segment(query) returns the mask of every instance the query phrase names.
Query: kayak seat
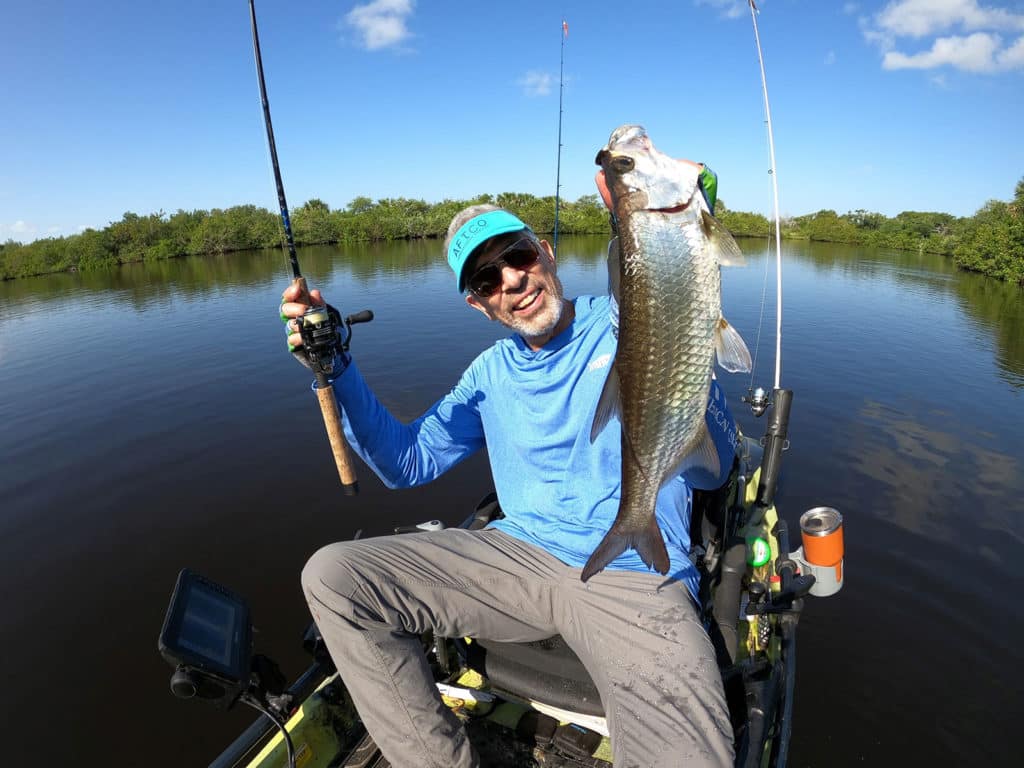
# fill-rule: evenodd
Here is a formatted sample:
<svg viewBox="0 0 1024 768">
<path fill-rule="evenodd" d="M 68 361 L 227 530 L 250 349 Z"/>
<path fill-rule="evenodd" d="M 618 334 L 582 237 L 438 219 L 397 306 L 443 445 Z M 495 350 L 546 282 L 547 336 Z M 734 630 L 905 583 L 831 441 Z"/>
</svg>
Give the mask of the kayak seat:
<svg viewBox="0 0 1024 768">
<path fill-rule="evenodd" d="M 538 702 L 572 712 L 601 717 L 604 713 L 597 689 L 582 663 L 560 635 L 543 640 L 526 643 L 502 643 L 486 640 L 476 640 L 470 644 L 478 647 L 467 656 L 473 660 L 469 665 L 485 676 L 493 691 L 529 702 Z"/>
<path fill-rule="evenodd" d="M 496 692 L 529 702 L 534 701 L 578 713 L 600 717 L 604 714 L 597 689 L 581 661 L 559 634 L 543 640 L 524 643 L 506 643 L 483 639 L 463 640 L 458 642 L 458 649 L 466 665 L 485 676 L 491 688 Z M 479 529 L 502 517 L 496 494 L 492 492 L 483 498 L 464 525 L 470 529 Z"/>
<path fill-rule="evenodd" d="M 560 635 L 542 640 L 524 643 L 505 643 L 482 639 L 456 641 L 456 646 L 464 664 L 485 676 L 493 691 L 529 702 L 534 701 L 581 714 L 602 717 L 604 713 L 597 688 L 580 660 Z M 735 488 L 735 470 L 721 490 L 707 492 L 695 491 L 691 527 L 692 541 L 705 543 L 692 549 L 703 557 L 709 542 L 720 541 L 730 487 Z M 496 495 L 493 491 L 483 498 L 463 525 L 470 529 L 480 529 L 503 516 Z M 695 560 L 704 582 L 708 581 L 703 560 Z"/>
</svg>

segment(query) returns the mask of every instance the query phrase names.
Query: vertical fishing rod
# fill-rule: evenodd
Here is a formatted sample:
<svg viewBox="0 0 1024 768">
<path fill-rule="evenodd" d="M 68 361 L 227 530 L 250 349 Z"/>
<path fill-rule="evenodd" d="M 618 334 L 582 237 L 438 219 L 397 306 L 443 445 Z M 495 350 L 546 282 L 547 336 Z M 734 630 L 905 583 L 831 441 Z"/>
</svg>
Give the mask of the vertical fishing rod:
<svg viewBox="0 0 1024 768">
<path fill-rule="evenodd" d="M 774 140 L 764 61 L 756 18 L 759 12 L 753 0 L 748 0 L 751 11 L 755 40 L 759 61 L 766 118 L 770 160 L 769 174 L 772 178 L 773 200 L 777 256 L 776 265 L 777 308 L 776 317 L 776 355 L 774 389 L 779 389 L 781 385 L 781 344 L 782 322 L 782 284 L 781 261 L 781 230 L 777 176 Z"/>
<path fill-rule="evenodd" d="M 770 173 L 772 181 L 776 243 L 776 352 L 773 400 L 774 409 L 766 430 L 761 478 L 759 483 L 756 502 L 766 508 L 773 503 L 780 469 L 782 451 L 786 447 L 792 391 L 781 389 L 782 284 L 781 259 L 781 226 L 773 131 L 764 62 L 757 23 L 758 10 L 753 0 L 747 0 L 750 8 L 759 63 L 767 126 L 770 158 Z M 763 413 L 768 404 L 765 400 L 763 392 L 755 392 L 750 399 L 756 415 Z"/>
<path fill-rule="evenodd" d="M 772 181 L 776 243 L 776 288 L 777 292 L 776 331 L 776 363 L 772 409 L 765 435 L 760 478 L 755 499 L 755 506 L 766 509 L 773 504 L 780 470 L 782 453 L 786 447 L 793 391 L 781 388 L 782 281 L 781 274 L 781 224 L 773 131 L 764 62 L 757 23 L 758 10 L 753 0 L 748 0 L 759 61 L 767 127 Z M 785 660 L 782 711 L 778 718 L 779 726 L 774 749 L 775 765 L 784 768 L 787 764 L 795 687 L 796 641 L 795 631 L 800 609 L 800 599 L 795 599 L 792 604 L 791 612 L 780 617 L 779 622 L 782 640 L 782 653 Z M 773 530 L 780 550 L 774 568 L 781 579 L 781 592 L 797 592 L 799 580 L 806 584 L 799 588 L 805 592 L 815 577 L 797 576 L 797 564 L 790 558 L 788 528 L 786 521 L 779 517 Z"/>
<path fill-rule="evenodd" d="M 333 367 L 333 357 L 314 355 L 311 349 L 307 352 L 316 378 L 317 385 L 316 389 L 325 425 L 344 493 L 348 495 L 358 494 L 358 485 L 350 449 L 341 426 L 340 414 L 329 377 Z M 255 59 L 264 119 L 280 211 L 294 283 L 300 290 L 299 302 L 312 306 L 306 281 L 300 272 L 277 154 L 266 88 L 258 33 L 254 0 L 249 0 L 250 15 Z M 336 338 L 337 328 L 325 307 L 312 307 L 298 322 L 305 343 L 307 335 L 322 338 L 326 336 Z"/>
<path fill-rule="evenodd" d="M 562 125 L 564 81 L 563 75 L 564 71 L 564 43 L 568 33 L 568 23 L 563 19 L 561 27 L 560 42 L 561 40 L 560 53 L 559 103 L 558 140 L 556 168 L 555 224 L 554 222 L 553 248 L 557 256 L 559 226 L 560 190 L 560 160 L 562 145 Z"/>
</svg>

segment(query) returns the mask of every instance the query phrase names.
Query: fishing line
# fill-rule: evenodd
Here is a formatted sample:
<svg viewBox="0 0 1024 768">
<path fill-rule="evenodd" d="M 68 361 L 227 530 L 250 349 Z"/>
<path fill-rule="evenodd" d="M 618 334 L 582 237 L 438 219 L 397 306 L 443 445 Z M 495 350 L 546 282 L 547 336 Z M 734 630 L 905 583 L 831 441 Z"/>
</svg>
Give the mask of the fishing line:
<svg viewBox="0 0 1024 768">
<path fill-rule="evenodd" d="M 752 392 L 756 373 L 760 342 L 763 326 L 763 319 L 766 302 L 768 271 L 768 266 L 769 260 L 767 257 L 764 262 L 764 272 L 762 280 L 762 291 L 756 337 L 751 370 L 750 383 L 748 389 Z M 771 254 L 771 230 L 769 225 L 769 230 L 766 236 L 766 253 L 769 258 Z"/>
</svg>

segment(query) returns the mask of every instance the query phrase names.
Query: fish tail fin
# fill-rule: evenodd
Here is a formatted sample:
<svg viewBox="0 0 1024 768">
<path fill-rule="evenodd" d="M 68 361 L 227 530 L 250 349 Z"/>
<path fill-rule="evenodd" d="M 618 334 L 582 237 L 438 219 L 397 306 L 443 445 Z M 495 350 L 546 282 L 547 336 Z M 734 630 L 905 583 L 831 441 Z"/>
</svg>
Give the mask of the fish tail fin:
<svg viewBox="0 0 1024 768">
<path fill-rule="evenodd" d="M 716 325 L 714 333 L 714 344 L 718 364 L 725 370 L 732 373 L 739 372 L 749 372 L 752 366 L 751 355 L 745 343 L 740 335 L 722 316 Z"/>
<path fill-rule="evenodd" d="M 710 252 L 720 266 L 746 266 L 746 261 L 735 240 L 725 227 L 706 211 L 702 209 L 701 214 L 703 228 L 709 242 Z"/>
<path fill-rule="evenodd" d="M 606 567 L 627 549 L 635 549 L 648 567 L 664 575 L 668 573 L 670 561 L 656 518 L 652 515 L 648 525 L 640 529 L 631 528 L 627 525 L 616 522 L 609 531 L 588 560 L 581 575 L 581 581 L 586 582 Z"/>
</svg>

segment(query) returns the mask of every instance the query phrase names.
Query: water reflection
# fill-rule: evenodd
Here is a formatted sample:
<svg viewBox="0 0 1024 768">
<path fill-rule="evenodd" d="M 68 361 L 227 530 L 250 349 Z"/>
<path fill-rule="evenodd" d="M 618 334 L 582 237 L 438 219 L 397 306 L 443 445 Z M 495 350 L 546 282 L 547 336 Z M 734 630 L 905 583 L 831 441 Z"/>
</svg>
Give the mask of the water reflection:
<svg viewBox="0 0 1024 768">
<path fill-rule="evenodd" d="M 812 266 L 819 271 L 838 274 L 860 281 L 887 280 L 935 295 L 954 297 L 966 314 L 980 326 L 979 331 L 994 338 L 998 352 L 997 360 L 1005 381 L 1019 389 L 1024 389 L 1024 287 L 998 281 L 979 275 L 958 270 L 949 257 L 933 254 L 867 248 L 834 244 L 787 242 L 782 246 L 786 257 Z"/>
<path fill-rule="evenodd" d="M 131 676 L 137 683 L 122 752 L 146 755 L 150 765 L 205 764 L 247 720 L 223 720 L 171 699 L 153 641 L 176 569 L 188 564 L 247 593 L 261 618 L 261 644 L 294 674 L 303 662 L 297 640 L 307 617 L 296 578 L 307 556 L 328 541 L 432 518 L 456 520 L 489 488 L 486 458 L 478 455 L 426 488 L 389 493 L 360 465 L 361 496 L 342 501 L 308 377 L 285 352 L 275 307 L 290 272 L 280 249 L 128 266 L 111 272 L 53 276 L 0 283 L 0 548 L 0 576 L 9 589 L 0 627 L 0 643 L 19 663 L 8 672 L 5 718 L 19 735 L 8 763 L 29 764 L 39 743 L 48 743 L 51 763 L 98 762 L 109 749 L 103 725 L 124 709 L 124 691 L 94 682 Z M 957 271 L 942 257 L 787 243 L 784 383 L 796 391 L 779 505 L 792 524 L 803 509 L 824 502 L 840 507 L 847 519 L 849 581 L 839 597 L 810 603 L 802 621 L 793 763 L 823 765 L 892 762 L 891 744 L 912 743 L 915 762 L 943 762 L 984 741 L 984 757 L 1008 763 L 1011 750 L 988 740 L 993 729 L 1009 733 L 1015 698 L 997 686 L 1021 662 L 1018 557 L 1024 540 L 1021 389 L 1024 335 L 1020 290 Z M 300 249 L 303 271 L 344 313 L 370 306 L 378 317 L 356 331 L 353 353 L 381 400 L 401 418 L 413 419 L 448 389 L 477 352 L 506 331 L 461 304 L 436 241 Z M 751 265 L 722 275 L 726 314 L 754 349 L 766 267 L 769 284 L 759 366 L 771 370 L 773 280 L 761 241 L 741 241 Z M 569 295 L 605 291 L 605 239 L 568 237 L 560 240 L 559 267 Z M 50 690 L 39 686 L 39 668 L 73 692 L 89 690 L 89 708 L 53 710 Z M 720 376 L 745 431 L 756 436 L 765 428 L 738 404 L 748 379 Z M 928 705 L 907 718 L 902 705 L 925 690 Z M 152 744 L 174 743 L 182 754 L 154 754 Z M 966 646 L 979 658 L 949 671 Z M 47 742 L 56 728 L 67 737 L 58 745 Z M 77 654 L 66 654 L 66 638 L 75 636 Z M 951 724 L 937 740 L 936 720 Z M 104 615 L 104 633 L 88 631 Z"/>
<path fill-rule="evenodd" d="M 948 542 L 1008 567 L 1009 562 L 1002 560 L 1024 543 L 1024 522 L 1006 500 L 1023 492 L 1021 459 L 1005 451 L 1006 446 L 992 446 L 992 436 L 959 421 L 952 412 L 938 415 L 940 426 L 935 426 L 936 414 L 932 414 L 928 424 L 882 403 L 868 400 L 859 411 L 852 443 L 857 448 L 847 454 L 851 469 L 860 482 L 878 487 L 874 510 L 891 522 L 928 540 Z M 999 534 L 999 552 L 991 545 L 992 533 Z"/>
</svg>

